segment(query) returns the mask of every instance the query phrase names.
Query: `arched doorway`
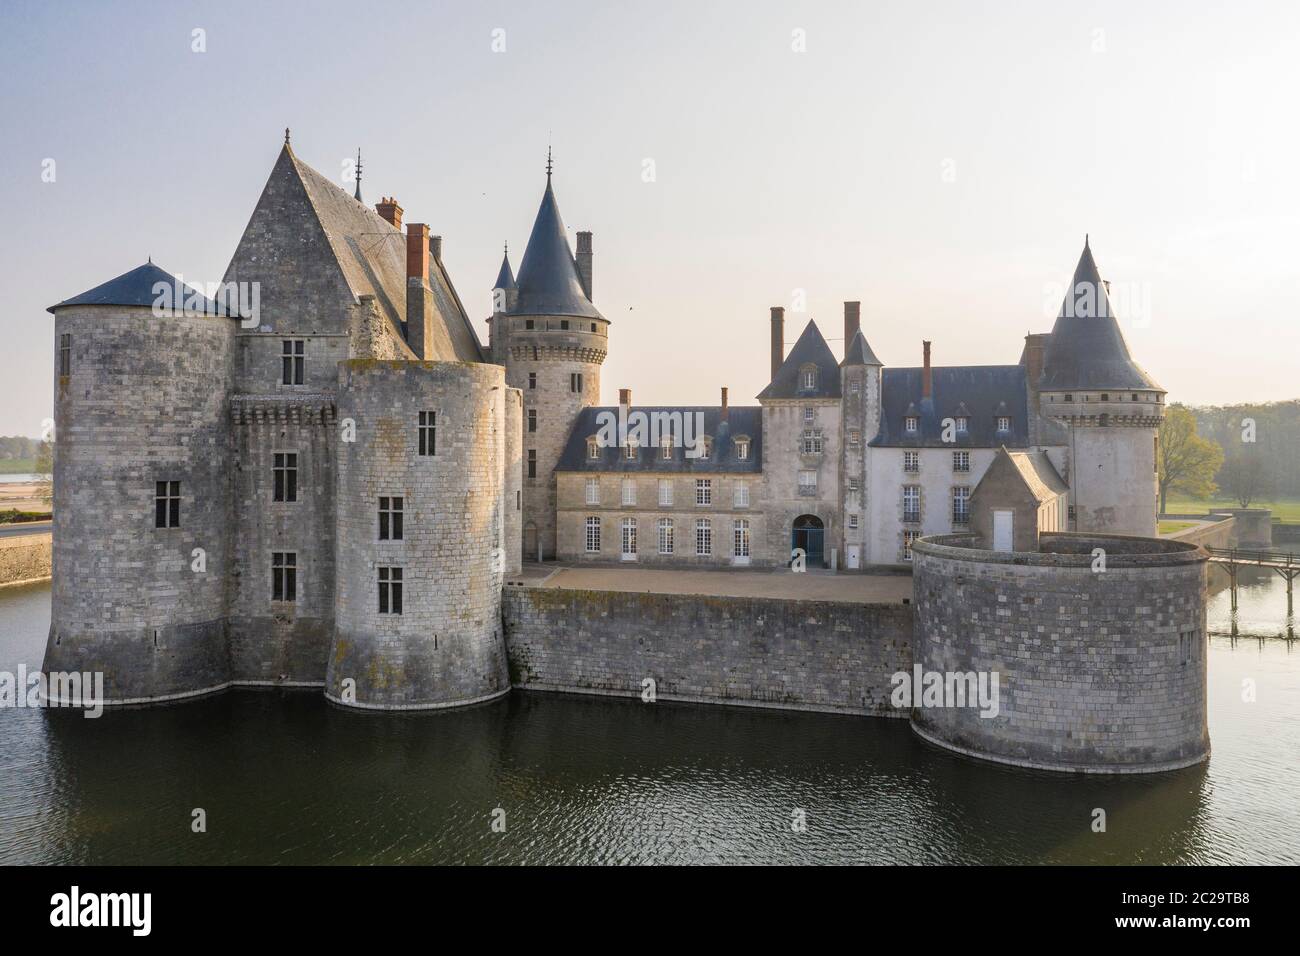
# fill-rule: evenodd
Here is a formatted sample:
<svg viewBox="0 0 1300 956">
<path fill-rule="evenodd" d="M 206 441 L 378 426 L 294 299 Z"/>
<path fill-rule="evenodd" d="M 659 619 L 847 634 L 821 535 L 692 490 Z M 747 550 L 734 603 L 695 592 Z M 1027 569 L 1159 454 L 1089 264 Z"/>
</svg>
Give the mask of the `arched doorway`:
<svg viewBox="0 0 1300 956">
<path fill-rule="evenodd" d="M 791 550 L 802 549 L 806 555 L 806 564 L 810 567 L 824 567 L 824 526 L 821 519 L 813 515 L 804 514 L 795 519 L 792 525 L 791 538 Z"/>
</svg>

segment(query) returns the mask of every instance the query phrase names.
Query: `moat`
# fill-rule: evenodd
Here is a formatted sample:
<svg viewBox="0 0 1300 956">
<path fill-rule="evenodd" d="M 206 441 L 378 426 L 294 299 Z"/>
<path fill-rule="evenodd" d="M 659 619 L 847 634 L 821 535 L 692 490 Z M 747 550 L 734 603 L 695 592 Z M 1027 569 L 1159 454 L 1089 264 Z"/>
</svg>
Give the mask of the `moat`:
<svg viewBox="0 0 1300 956">
<path fill-rule="evenodd" d="M 1299 863 L 1300 851 L 1300 644 L 1271 638 L 1284 630 L 1285 594 L 1278 576 L 1259 573 L 1242 591 L 1239 630 L 1270 639 L 1228 638 L 1228 594 L 1219 590 L 1210 606 L 1209 714 L 1213 753 L 1208 763 L 1184 771 L 1120 778 L 1058 775 L 979 763 L 924 744 L 900 721 L 750 709 L 516 693 L 499 702 L 463 711 L 428 714 L 360 714 L 335 708 L 314 691 L 240 691 L 170 707 L 111 711 L 97 721 L 69 712 L 0 709 L 0 863 L 191 863 Z M 39 666 L 49 620 L 49 586 L 0 588 L 0 670 Z M 1093 833 L 1090 824 L 1094 807 L 1107 810 L 1107 833 Z M 193 809 L 207 811 L 207 833 L 190 832 Z M 794 810 L 806 811 L 807 832 L 792 832 Z M 1256 701 L 1241 701 L 1244 679 L 1255 681 Z M 505 810 L 505 833 L 492 830 L 495 809 Z"/>
</svg>

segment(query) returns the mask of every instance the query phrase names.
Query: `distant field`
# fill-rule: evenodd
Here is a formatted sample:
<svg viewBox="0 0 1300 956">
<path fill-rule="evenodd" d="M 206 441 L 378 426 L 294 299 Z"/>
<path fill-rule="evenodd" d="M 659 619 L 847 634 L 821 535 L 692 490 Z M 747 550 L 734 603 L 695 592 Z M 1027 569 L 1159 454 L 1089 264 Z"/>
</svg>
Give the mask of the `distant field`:
<svg viewBox="0 0 1300 956">
<path fill-rule="evenodd" d="M 1188 513 L 1196 514 L 1218 509 L 1238 508 L 1239 504 L 1234 500 L 1219 497 L 1212 500 L 1199 500 L 1170 496 L 1166 510 L 1171 514 Z M 1272 510 L 1274 519 L 1290 523 L 1300 523 L 1300 497 L 1283 497 L 1269 501 L 1252 502 L 1251 508 L 1268 508 Z"/>
<path fill-rule="evenodd" d="M 35 467 L 35 458 L 20 459 L 10 458 L 0 458 L 0 474 L 15 474 L 34 473 Z"/>
</svg>

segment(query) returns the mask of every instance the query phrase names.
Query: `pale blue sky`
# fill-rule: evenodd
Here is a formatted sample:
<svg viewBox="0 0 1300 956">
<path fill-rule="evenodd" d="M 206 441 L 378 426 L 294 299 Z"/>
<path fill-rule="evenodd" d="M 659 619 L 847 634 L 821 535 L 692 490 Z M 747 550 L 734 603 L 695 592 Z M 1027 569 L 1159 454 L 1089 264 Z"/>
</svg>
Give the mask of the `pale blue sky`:
<svg viewBox="0 0 1300 956">
<path fill-rule="evenodd" d="M 1300 201 L 1294 97 L 1300 86 L 1300 5 L 1292 3 L 778 3 L 269 3 L 46 3 L 6 0 L 0 8 L 0 195 L 4 349 L 0 351 L 0 433 L 37 434 L 52 405 L 52 319 L 44 308 L 138 265 L 148 257 L 191 280 L 220 279 L 290 125 L 298 157 L 332 177 L 361 145 L 366 200 L 395 194 L 410 221 L 429 221 L 482 338 L 503 239 L 517 267 L 543 186 L 547 138 L 554 144 L 557 194 L 569 228 L 595 232 L 595 302 L 614 323 L 603 378 L 604 401 L 630 386 L 638 403 L 716 403 L 719 385 L 745 404 L 767 383 L 767 311 L 806 289 L 807 314 L 786 313 L 790 345 L 811 315 L 839 354 L 843 299 L 862 299 L 864 332 L 886 365 L 919 365 L 922 338 L 933 339 L 936 364 L 1014 363 L 1026 331 L 1049 331 L 1056 303 L 1046 299 L 1069 278 L 1087 231 L 1104 277 L 1133 289 L 1150 310 L 1124 324 L 1132 351 L 1175 400 L 1201 403 L 1297 397 Z M 206 30 L 207 53 L 190 52 L 193 28 Z M 56 159 L 57 181 L 41 182 L 43 159 Z M 506 52 L 492 52 L 493 29 L 505 29 Z M 793 30 L 806 31 L 806 53 L 792 50 Z M 644 160 L 654 160 L 656 182 L 643 182 Z"/>
</svg>

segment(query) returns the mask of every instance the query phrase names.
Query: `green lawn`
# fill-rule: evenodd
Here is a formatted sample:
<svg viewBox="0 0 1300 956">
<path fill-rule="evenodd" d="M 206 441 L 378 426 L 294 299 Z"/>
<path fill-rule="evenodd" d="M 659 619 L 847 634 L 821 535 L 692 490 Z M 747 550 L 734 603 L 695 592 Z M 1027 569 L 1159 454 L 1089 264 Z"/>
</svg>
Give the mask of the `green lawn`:
<svg viewBox="0 0 1300 956">
<path fill-rule="evenodd" d="M 1176 533 L 1191 527 L 1195 526 L 1195 522 L 1183 521 L 1160 521 L 1158 524 L 1158 535 L 1168 535 Z"/>
<path fill-rule="evenodd" d="M 1198 500 L 1171 495 L 1167 505 L 1167 512 L 1173 514 L 1189 513 L 1196 514 L 1213 510 L 1241 507 L 1237 501 L 1219 496 L 1211 500 Z M 1273 511 L 1273 519 L 1291 523 L 1300 523 L 1300 497 L 1282 497 L 1272 500 L 1252 502 L 1251 508 L 1268 508 Z"/>
<path fill-rule="evenodd" d="M 35 459 L 31 458 L 22 459 L 8 458 L 0 458 L 0 474 L 13 474 L 34 473 L 35 467 Z"/>
</svg>

